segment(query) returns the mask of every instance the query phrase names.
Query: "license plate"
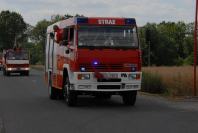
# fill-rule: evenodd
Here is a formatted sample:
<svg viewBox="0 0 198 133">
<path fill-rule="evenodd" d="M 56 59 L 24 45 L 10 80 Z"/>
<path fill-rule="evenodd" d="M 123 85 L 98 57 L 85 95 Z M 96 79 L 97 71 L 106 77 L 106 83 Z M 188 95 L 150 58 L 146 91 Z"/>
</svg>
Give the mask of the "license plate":
<svg viewBox="0 0 198 133">
<path fill-rule="evenodd" d="M 109 73 L 109 74 L 106 73 L 102 75 L 104 75 L 104 78 L 118 78 L 118 74 Z"/>
</svg>

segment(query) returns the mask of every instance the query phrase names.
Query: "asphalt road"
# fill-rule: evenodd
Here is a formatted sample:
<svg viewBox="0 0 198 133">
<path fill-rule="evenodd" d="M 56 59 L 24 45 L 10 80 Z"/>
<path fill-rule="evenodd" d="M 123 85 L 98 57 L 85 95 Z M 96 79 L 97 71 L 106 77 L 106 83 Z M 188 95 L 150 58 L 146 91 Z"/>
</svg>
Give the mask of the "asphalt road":
<svg viewBox="0 0 198 133">
<path fill-rule="evenodd" d="M 49 100 L 46 87 L 44 83 L 42 72 L 36 71 L 34 69 L 29 77 L 16 76 L 4 77 L 0 71 L 0 133 L 198 133 L 198 101 L 185 101 L 175 102 L 167 100 L 163 98 L 138 94 L 137 102 L 135 107 L 127 107 L 122 104 L 121 98 L 116 96 L 109 100 L 98 100 L 94 98 L 80 98 L 78 107 L 67 107 L 64 101 L 59 100 L 57 101 Z"/>
</svg>

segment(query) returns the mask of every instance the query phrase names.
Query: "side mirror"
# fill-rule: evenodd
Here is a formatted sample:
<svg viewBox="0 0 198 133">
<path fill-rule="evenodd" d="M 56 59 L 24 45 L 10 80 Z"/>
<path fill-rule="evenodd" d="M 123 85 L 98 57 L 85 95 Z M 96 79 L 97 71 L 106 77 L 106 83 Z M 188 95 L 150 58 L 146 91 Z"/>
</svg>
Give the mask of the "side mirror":
<svg viewBox="0 0 198 133">
<path fill-rule="evenodd" d="M 50 34 L 50 38 L 53 39 L 54 39 L 54 33 L 51 32 Z"/>
</svg>

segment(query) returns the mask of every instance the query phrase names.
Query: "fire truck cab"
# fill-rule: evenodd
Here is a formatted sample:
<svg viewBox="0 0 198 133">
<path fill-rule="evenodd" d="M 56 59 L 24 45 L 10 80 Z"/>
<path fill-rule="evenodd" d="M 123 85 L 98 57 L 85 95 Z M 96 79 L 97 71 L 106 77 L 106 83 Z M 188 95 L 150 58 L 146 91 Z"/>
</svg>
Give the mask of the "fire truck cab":
<svg viewBox="0 0 198 133">
<path fill-rule="evenodd" d="M 29 64 L 29 53 L 28 51 L 23 49 L 20 49 L 16 48 L 18 49 L 14 49 L 4 50 L 3 53 L 3 73 L 5 76 L 9 76 L 12 73 L 21 73 L 19 74 L 24 75 L 28 76 L 29 74 L 29 69 L 30 71 Z"/>
<path fill-rule="evenodd" d="M 78 96 L 81 95 L 90 95 L 110 99 L 112 95 L 120 95 L 126 105 L 134 105 L 136 100 L 137 91 L 141 89 L 141 80 L 142 76 L 141 69 L 141 54 L 137 30 L 136 20 L 133 18 L 103 18 L 99 17 L 95 18 L 79 17 L 75 17 L 69 19 L 63 20 L 51 25 L 47 29 L 47 35 L 45 57 L 45 78 L 48 86 L 49 96 L 52 99 L 56 99 L 59 97 L 63 97 L 68 105 L 72 106 L 76 105 Z"/>
</svg>

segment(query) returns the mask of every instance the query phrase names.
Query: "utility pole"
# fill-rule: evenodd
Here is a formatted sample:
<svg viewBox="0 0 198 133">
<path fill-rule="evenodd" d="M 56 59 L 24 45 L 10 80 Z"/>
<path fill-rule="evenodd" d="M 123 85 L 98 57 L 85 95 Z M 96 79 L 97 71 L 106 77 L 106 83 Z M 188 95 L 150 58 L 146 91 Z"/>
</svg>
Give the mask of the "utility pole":
<svg viewBox="0 0 198 133">
<path fill-rule="evenodd" d="M 151 46 L 150 48 L 151 42 L 151 33 L 150 29 L 147 28 L 145 32 L 146 42 L 148 46 L 148 66 L 152 65 L 151 64 Z"/>
<path fill-rule="evenodd" d="M 197 95 L 196 84 L 196 77 L 197 79 L 196 74 L 197 69 L 196 71 L 197 61 L 197 25 L 198 21 L 197 23 L 198 19 L 197 21 L 198 17 L 198 0 L 196 0 L 196 7 L 195 18 L 195 22 L 194 37 L 194 86 L 193 95 L 196 96 Z"/>
</svg>

